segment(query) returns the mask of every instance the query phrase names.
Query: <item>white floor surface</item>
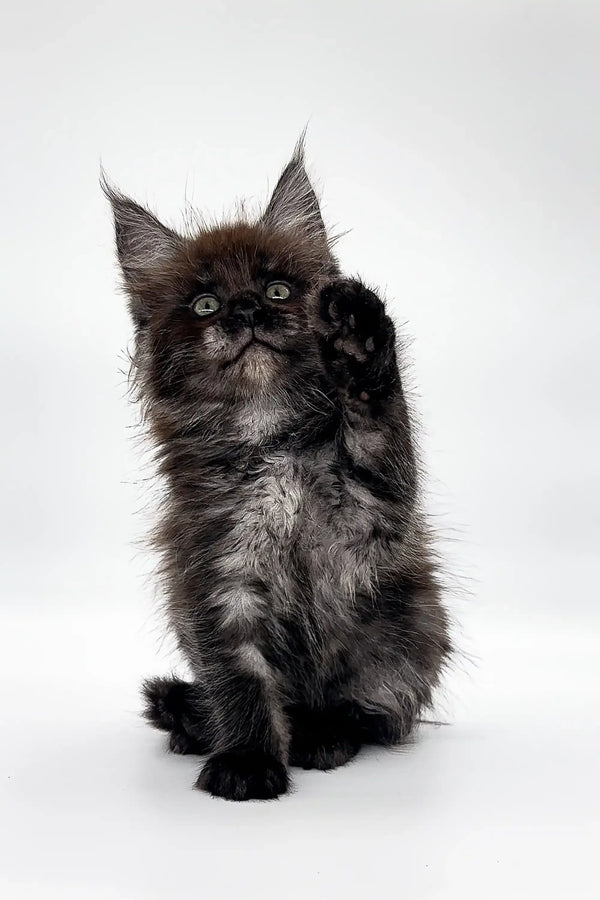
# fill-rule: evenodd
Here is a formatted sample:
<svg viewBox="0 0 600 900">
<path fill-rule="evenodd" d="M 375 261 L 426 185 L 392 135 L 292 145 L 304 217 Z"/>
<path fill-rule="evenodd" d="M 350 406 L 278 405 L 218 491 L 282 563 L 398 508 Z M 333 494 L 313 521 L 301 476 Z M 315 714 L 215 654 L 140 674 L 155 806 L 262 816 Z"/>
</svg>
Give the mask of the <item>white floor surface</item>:
<svg viewBox="0 0 600 900">
<path fill-rule="evenodd" d="M 209 798 L 191 788 L 201 761 L 166 754 L 163 737 L 139 720 L 137 691 L 140 677 L 167 668 L 152 627 L 130 614 L 93 617 L 63 610 L 59 615 L 48 612 L 5 616 L 2 623 L 2 690 L 0 895 L 7 900 L 34 898 L 70 900 L 173 900 L 182 896 L 216 900 L 263 898 L 480 898 L 505 900 L 598 897 L 597 857 L 600 834 L 597 691 L 600 671 L 594 629 L 570 634 L 535 619 L 511 633 L 480 610 L 469 610 L 474 660 L 462 660 L 450 681 L 443 713 L 453 724 L 423 727 L 414 746 L 400 751 L 365 750 L 353 764 L 332 773 L 294 771 L 294 792 L 276 802 L 236 804 Z"/>
</svg>

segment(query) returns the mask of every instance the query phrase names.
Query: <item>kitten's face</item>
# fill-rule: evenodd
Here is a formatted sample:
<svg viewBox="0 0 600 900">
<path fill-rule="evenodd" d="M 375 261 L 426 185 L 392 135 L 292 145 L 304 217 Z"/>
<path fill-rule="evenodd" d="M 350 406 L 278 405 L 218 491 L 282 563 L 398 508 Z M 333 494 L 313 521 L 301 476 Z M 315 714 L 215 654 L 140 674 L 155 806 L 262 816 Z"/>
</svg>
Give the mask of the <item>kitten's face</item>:
<svg viewBox="0 0 600 900">
<path fill-rule="evenodd" d="M 286 371 L 307 352 L 318 291 L 329 271 L 314 256 L 314 248 L 299 235 L 292 239 L 263 225 L 238 224 L 205 232 L 189 242 L 176 265 L 178 270 L 170 299 L 156 305 L 146 324 L 151 337 L 148 345 L 161 348 L 154 367 L 156 377 L 162 377 L 160 372 L 176 361 L 179 369 L 185 368 L 188 379 L 197 375 L 218 380 L 222 389 L 259 387 L 285 375 Z"/>
<path fill-rule="evenodd" d="M 244 221 L 203 231 L 186 239 L 162 225 L 150 212 L 105 186 L 115 214 L 117 246 L 137 333 L 136 363 L 143 368 L 144 389 L 164 400 L 196 395 L 217 398 L 236 393 L 249 394 L 291 380 L 303 362 L 315 352 L 314 327 L 319 289 L 337 272 L 324 228 L 318 204 L 303 165 L 300 146 L 277 184 L 265 214 L 254 223 Z"/>
</svg>

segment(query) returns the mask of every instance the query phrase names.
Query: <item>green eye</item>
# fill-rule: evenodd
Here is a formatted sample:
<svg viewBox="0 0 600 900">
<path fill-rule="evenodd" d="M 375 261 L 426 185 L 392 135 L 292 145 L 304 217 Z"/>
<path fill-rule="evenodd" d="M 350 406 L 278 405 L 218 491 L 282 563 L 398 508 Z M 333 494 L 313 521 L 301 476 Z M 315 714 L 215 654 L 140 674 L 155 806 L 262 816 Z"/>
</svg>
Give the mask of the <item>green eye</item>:
<svg viewBox="0 0 600 900">
<path fill-rule="evenodd" d="M 192 309 L 195 314 L 200 317 L 204 317 L 212 315 L 219 309 L 221 305 L 218 299 L 214 295 L 208 294 L 203 294 L 195 299 L 192 304 Z"/>
<path fill-rule="evenodd" d="M 271 300 L 278 301 L 284 301 L 290 298 L 291 294 L 291 289 L 285 282 L 273 282 L 268 284 L 266 290 L 266 297 Z"/>
</svg>

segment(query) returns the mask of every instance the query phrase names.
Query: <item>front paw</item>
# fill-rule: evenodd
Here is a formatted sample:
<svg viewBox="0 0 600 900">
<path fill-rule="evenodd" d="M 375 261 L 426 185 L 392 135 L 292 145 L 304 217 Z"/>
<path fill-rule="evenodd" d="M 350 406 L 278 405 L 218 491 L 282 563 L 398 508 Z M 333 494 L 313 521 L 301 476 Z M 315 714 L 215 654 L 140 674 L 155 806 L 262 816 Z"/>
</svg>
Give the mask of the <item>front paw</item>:
<svg viewBox="0 0 600 900">
<path fill-rule="evenodd" d="M 292 740 L 290 750 L 290 765 L 307 769 L 331 770 L 347 763 L 358 753 L 361 743 L 355 724 L 342 710 L 336 707 L 320 710 L 298 707 L 293 714 Z"/>
<path fill-rule="evenodd" d="M 399 377 L 396 361 L 394 326 L 390 318 L 386 315 L 384 305 L 376 295 L 359 282 L 348 280 L 331 283 L 322 290 L 320 297 L 320 315 L 326 331 L 321 337 L 321 348 L 324 365 L 348 406 L 361 415 L 367 410 L 375 416 L 381 413 L 397 388 Z"/>
<path fill-rule="evenodd" d="M 259 750 L 240 749 L 221 752 L 214 755 L 207 761 L 198 778 L 196 786 L 214 796 L 236 801 L 244 801 L 254 799 L 264 800 L 273 799 L 287 792 L 289 785 L 289 777 L 285 766 L 274 756 Z"/>
<path fill-rule="evenodd" d="M 298 739 L 292 745 L 290 753 L 290 765 L 305 769 L 315 769 L 325 771 L 331 770 L 347 764 L 358 752 L 361 744 L 346 737 L 338 737 L 315 735 L 307 739 Z"/>
<path fill-rule="evenodd" d="M 322 291 L 320 297 L 320 316 L 327 326 L 327 343 L 330 349 L 343 356 L 350 357 L 363 364 L 388 347 L 394 340 L 394 329 L 391 321 L 385 312 L 384 305 L 377 295 L 364 286 L 361 282 L 353 280 L 340 280 L 327 285 Z"/>
</svg>

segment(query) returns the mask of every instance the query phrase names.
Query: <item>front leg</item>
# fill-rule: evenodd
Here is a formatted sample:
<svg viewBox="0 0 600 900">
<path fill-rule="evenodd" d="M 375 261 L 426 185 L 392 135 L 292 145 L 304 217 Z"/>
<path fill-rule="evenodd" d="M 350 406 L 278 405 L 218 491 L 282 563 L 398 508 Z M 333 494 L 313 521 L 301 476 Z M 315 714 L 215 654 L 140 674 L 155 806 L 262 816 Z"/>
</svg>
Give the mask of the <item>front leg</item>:
<svg viewBox="0 0 600 900">
<path fill-rule="evenodd" d="M 266 661 L 257 643 L 250 640 L 233 642 L 228 635 L 215 636 L 215 631 L 211 627 L 202 636 L 205 665 L 205 677 L 212 709 L 215 753 L 208 759 L 198 778 L 197 787 L 213 795 L 231 800 L 272 799 L 286 792 L 289 786 L 289 778 L 286 765 L 289 739 L 288 727 L 279 698 L 279 690 L 276 676 Z"/>
<path fill-rule="evenodd" d="M 303 705 L 296 705 L 288 709 L 292 724 L 292 737 L 290 751 L 290 765 L 306 769 L 330 770 L 346 764 L 358 753 L 362 740 L 359 728 L 352 713 L 351 704 L 343 702 L 320 708 L 316 708 Z"/>
<path fill-rule="evenodd" d="M 415 712 L 408 699 L 401 698 L 397 703 L 393 713 L 382 710 L 376 711 L 363 708 L 353 700 L 339 700 L 320 709 L 297 704 L 288 709 L 292 725 L 292 738 L 290 750 L 290 765 L 307 769 L 330 770 L 344 765 L 356 756 L 363 744 L 393 745 L 406 739 L 415 722 Z"/>
<path fill-rule="evenodd" d="M 360 483 L 381 499 L 410 506 L 414 499 L 416 488 L 416 469 L 410 422 L 397 361 L 395 327 L 378 296 L 357 280 L 341 280 L 329 284 L 322 290 L 320 298 L 320 345 L 325 368 L 335 385 L 343 410 L 342 439 L 340 450 L 349 476 Z"/>
</svg>

